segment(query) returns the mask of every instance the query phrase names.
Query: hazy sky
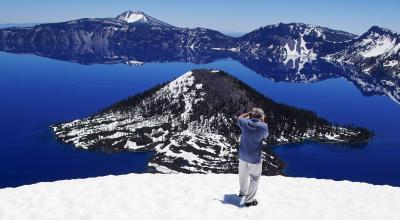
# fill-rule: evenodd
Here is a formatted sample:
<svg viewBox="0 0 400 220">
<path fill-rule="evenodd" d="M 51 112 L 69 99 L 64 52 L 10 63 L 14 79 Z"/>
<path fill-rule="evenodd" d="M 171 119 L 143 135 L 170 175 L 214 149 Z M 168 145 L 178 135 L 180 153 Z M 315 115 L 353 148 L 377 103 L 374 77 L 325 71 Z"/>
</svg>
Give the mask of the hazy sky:
<svg viewBox="0 0 400 220">
<path fill-rule="evenodd" d="M 35 23 L 63 21 L 86 17 L 114 17 L 124 11 L 131 10 L 140 10 L 158 19 L 179 27 L 204 27 L 226 32 L 247 32 L 269 24 L 275 24 L 281 22 L 300 22 L 319 25 L 351 32 L 357 34 L 361 34 L 374 25 L 385 27 L 400 32 L 400 0 L 289 0 L 200 0 L 196 1 L 160 0 L 1 0 L 0 7 L 0 23 Z"/>
</svg>

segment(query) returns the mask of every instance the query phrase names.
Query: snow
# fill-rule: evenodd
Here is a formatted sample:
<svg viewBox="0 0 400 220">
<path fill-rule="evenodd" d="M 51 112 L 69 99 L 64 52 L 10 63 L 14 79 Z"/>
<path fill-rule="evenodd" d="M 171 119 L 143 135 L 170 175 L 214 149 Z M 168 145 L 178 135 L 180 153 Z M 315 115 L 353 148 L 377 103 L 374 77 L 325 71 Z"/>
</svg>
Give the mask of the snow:
<svg viewBox="0 0 400 220">
<path fill-rule="evenodd" d="M 290 141 L 286 138 L 282 136 L 278 138 L 277 141 L 280 142 L 286 142 Z"/>
<path fill-rule="evenodd" d="M 299 40 L 295 39 L 293 39 L 294 43 L 293 44 L 293 49 L 290 48 L 289 43 L 284 44 L 284 48 L 286 51 L 286 56 L 282 63 L 289 67 L 287 68 L 296 69 L 298 74 L 299 73 L 300 73 L 306 63 L 310 63 L 315 60 L 316 60 L 317 56 L 317 54 L 312 50 L 314 49 L 308 49 L 306 45 L 306 41 L 304 39 L 304 34 L 301 34 Z"/>
<path fill-rule="evenodd" d="M 375 57 L 383 54 L 388 52 L 393 49 L 396 45 L 395 44 L 395 39 L 391 39 L 391 38 L 387 36 L 383 36 L 377 35 L 379 36 L 374 36 L 375 40 L 368 38 L 363 40 L 360 45 L 363 46 L 367 46 L 366 50 L 361 52 L 360 54 L 364 57 Z"/>
<path fill-rule="evenodd" d="M 340 139 L 339 140 L 339 135 L 335 134 L 336 135 L 325 134 L 325 138 L 328 140 L 332 140 L 339 141 Z"/>
<path fill-rule="evenodd" d="M 238 191 L 238 176 L 234 174 L 172 174 L 168 175 L 158 174 L 128 174 L 130 175 L 113 176 L 42 183 L 14 188 L 0 189 L 0 219 L 114 219 L 189 219 L 193 220 L 232 219 L 291 219 L 374 220 L 378 219 L 395 220 L 400 219 L 400 188 L 385 186 L 380 186 L 344 181 L 321 180 L 304 178 L 293 178 L 278 176 L 270 177 L 262 176 L 260 182 L 257 198 L 259 205 L 255 207 L 246 208 L 240 205 L 241 201 L 236 195 Z"/>
<path fill-rule="evenodd" d="M 377 67 L 382 64 L 386 68 L 392 68 L 397 66 L 398 62 L 395 60 L 400 50 L 399 35 L 394 33 L 382 33 L 372 32 L 365 36 L 364 35 L 358 39 L 350 46 L 340 51 L 333 54 L 327 55 L 322 58 L 330 62 L 341 64 L 347 64 L 352 65 L 361 66 L 361 71 L 366 74 L 370 74 L 372 70 L 376 70 Z M 382 29 L 386 32 L 390 32 L 391 31 Z M 379 59 L 369 59 L 375 57 Z"/>
<path fill-rule="evenodd" d="M 195 87 L 197 89 L 202 89 L 203 87 L 203 85 L 201 84 L 196 84 Z"/>
<path fill-rule="evenodd" d="M 228 50 L 226 51 L 236 52 L 240 52 L 240 48 L 239 47 L 231 48 L 223 48 L 215 47 L 210 49 L 220 51 L 224 51 Z"/>
<path fill-rule="evenodd" d="M 282 62 L 286 67 L 292 69 L 296 70 L 296 72 L 304 81 L 305 82 L 312 82 L 317 80 L 317 78 L 312 78 L 307 80 L 307 77 L 304 75 L 299 73 L 301 72 L 301 71 L 304 67 L 306 63 L 312 63 L 316 58 L 312 52 L 311 56 L 286 56 L 286 57 Z"/>
<path fill-rule="evenodd" d="M 150 167 L 154 167 L 156 171 L 157 171 L 164 174 L 175 174 L 179 173 L 166 167 L 158 164 L 152 163 L 150 161 L 149 166 Z"/>
<path fill-rule="evenodd" d="M 176 99 L 180 96 L 178 95 L 183 95 L 184 99 L 185 106 L 185 110 L 181 115 L 182 119 L 184 120 L 188 120 L 190 113 L 191 115 L 192 107 L 192 101 L 194 98 L 196 94 L 194 90 L 190 91 L 189 87 L 191 87 L 192 86 L 194 82 L 194 78 L 191 71 L 189 71 L 187 72 L 170 83 L 168 85 L 167 89 L 173 94 L 175 99 Z M 196 89 L 200 89 L 202 88 L 198 88 Z"/>
<path fill-rule="evenodd" d="M 129 140 L 128 139 L 124 147 L 126 149 L 137 150 L 144 147 L 145 146 L 140 146 L 135 143 L 137 142 L 133 142 Z"/>
<path fill-rule="evenodd" d="M 287 42 L 284 47 L 287 53 L 287 56 L 299 56 L 299 52 L 297 52 L 296 48 L 297 44 L 297 40 L 294 40 L 295 44 L 294 42 L 294 46 L 293 49 L 290 49 L 289 45 Z"/>
<path fill-rule="evenodd" d="M 240 48 L 238 47 L 234 48 L 228 48 L 227 50 L 234 52 L 240 52 Z"/>
<path fill-rule="evenodd" d="M 140 11 L 127 11 L 117 16 L 116 19 L 124 21 L 128 23 L 138 23 L 149 24 L 153 26 L 159 26 L 157 29 L 157 27 L 153 27 L 150 29 L 154 30 L 158 30 L 160 26 L 167 27 L 173 28 L 174 27 L 164 22 L 158 20 L 152 17 L 147 15 L 144 13 Z"/>
<path fill-rule="evenodd" d="M 147 20 L 143 13 L 139 12 L 126 12 L 122 14 L 117 18 L 120 20 L 126 21 L 128 23 L 133 23 L 143 19 L 143 21 L 145 21 Z"/>
<path fill-rule="evenodd" d="M 198 157 L 199 156 L 191 152 L 186 152 L 182 150 L 179 150 L 179 153 L 174 153 L 173 151 L 167 150 L 169 151 L 166 151 L 165 155 L 169 157 L 180 158 L 181 158 L 189 162 L 189 163 L 193 163 L 195 160 L 198 164 L 199 161 L 200 163 L 204 162 L 203 160 Z M 168 149 L 167 146 L 166 149 Z"/>
<path fill-rule="evenodd" d="M 304 39 L 304 34 L 301 34 L 300 38 L 297 40 L 298 39 L 293 39 L 294 43 L 293 49 L 290 48 L 289 43 L 286 43 L 284 46 L 285 51 L 286 49 L 286 54 L 287 56 L 300 57 L 309 57 L 314 59 L 317 56 L 313 50 L 314 49 L 308 49 L 306 45 L 306 41 Z M 297 49 L 298 47 L 299 49 L 299 50 Z"/>
<path fill-rule="evenodd" d="M 394 82 L 386 80 L 381 80 L 382 84 L 393 87 L 397 86 L 396 85 Z"/>
<path fill-rule="evenodd" d="M 126 64 L 130 66 L 140 66 L 144 64 L 145 63 L 140 61 L 134 60 L 129 60 L 125 62 L 127 63 Z"/>
<path fill-rule="evenodd" d="M 386 61 L 384 64 L 385 67 L 391 67 L 395 66 L 400 62 L 396 60 L 389 60 L 391 61 Z"/>
</svg>

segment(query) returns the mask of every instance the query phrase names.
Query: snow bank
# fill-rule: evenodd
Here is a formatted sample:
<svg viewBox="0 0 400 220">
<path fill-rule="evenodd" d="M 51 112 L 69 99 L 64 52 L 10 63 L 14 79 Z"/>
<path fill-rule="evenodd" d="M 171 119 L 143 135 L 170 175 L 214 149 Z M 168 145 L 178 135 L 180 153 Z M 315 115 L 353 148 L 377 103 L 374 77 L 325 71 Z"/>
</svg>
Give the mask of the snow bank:
<svg viewBox="0 0 400 220">
<path fill-rule="evenodd" d="M 291 178 L 278 176 L 272 177 L 262 177 L 260 184 L 258 196 L 259 206 L 246 208 L 240 206 L 240 199 L 235 195 L 238 191 L 237 175 L 219 174 L 194 175 L 182 174 L 169 175 L 155 174 L 131 174 L 120 176 L 110 176 L 87 179 L 60 181 L 51 183 L 42 183 L 14 188 L 0 189 L 0 219 L 140 219 L 192 219 L 254 219 L 286 219 L 331 219 L 338 220 L 374 219 L 396 220 L 400 219 L 400 188 L 385 186 L 376 186 L 362 183 L 342 182 L 301 178 Z"/>
</svg>

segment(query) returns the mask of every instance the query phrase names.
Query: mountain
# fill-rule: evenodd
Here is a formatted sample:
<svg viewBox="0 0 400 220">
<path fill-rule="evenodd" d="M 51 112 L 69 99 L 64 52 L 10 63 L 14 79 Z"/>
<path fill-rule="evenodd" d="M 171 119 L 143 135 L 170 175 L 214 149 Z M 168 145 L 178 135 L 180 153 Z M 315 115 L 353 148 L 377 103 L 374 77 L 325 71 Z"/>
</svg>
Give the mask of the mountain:
<svg viewBox="0 0 400 220">
<path fill-rule="evenodd" d="M 114 18 L 85 18 L 66 22 L 43 24 L 37 25 L 33 27 L 0 29 L 0 49 L 7 51 L 11 51 L 15 48 L 44 48 L 50 51 L 63 49 L 66 53 L 72 48 L 82 48 L 86 51 L 94 51 L 100 55 L 109 47 L 119 47 L 128 49 L 133 47 L 146 48 L 152 48 L 170 50 L 182 49 L 183 48 L 193 50 L 208 50 L 214 47 L 221 47 L 224 45 L 232 43 L 233 38 L 224 35 L 218 31 L 202 28 L 177 28 L 149 16 L 141 12 L 132 12 L 128 11 Z"/>
<path fill-rule="evenodd" d="M 0 30 L 0 49 L 9 51 L 22 46 L 35 48 L 45 46 L 50 51 L 60 48 L 67 51 L 71 48 L 83 48 L 87 51 L 96 51 L 100 54 L 109 47 L 134 48 L 154 48 L 166 50 L 189 50 L 208 55 L 211 51 L 227 57 L 235 57 L 239 55 L 243 60 L 265 59 L 283 63 L 289 66 L 295 66 L 299 73 L 305 66 L 320 57 L 340 51 L 347 46 L 348 42 L 355 38 L 355 35 L 345 32 L 317 26 L 300 23 L 279 24 L 266 26 L 239 37 L 229 37 L 217 31 L 203 28 L 178 28 L 154 18 L 140 11 L 127 11 L 114 18 L 81 19 L 65 22 L 39 25 L 29 28 L 8 28 Z"/>
<path fill-rule="evenodd" d="M 313 112 L 277 103 L 259 93 L 247 85 L 225 72 L 216 70 L 193 70 L 168 83 L 157 86 L 141 94 L 130 97 L 115 104 L 89 117 L 69 122 L 52 125 L 57 138 L 64 142 L 73 144 L 77 147 L 88 149 L 101 149 L 111 151 L 131 150 L 136 151 L 154 151 L 155 153 L 149 164 L 150 168 L 165 173 L 171 172 L 198 173 L 232 173 L 237 172 L 237 149 L 240 131 L 236 125 L 236 116 L 256 106 L 263 108 L 266 113 L 270 130 L 270 136 L 264 142 L 269 145 L 300 142 L 306 140 L 312 140 L 333 143 L 366 143 L 372 135 L 367 129 L 335 125 L 319 117 Z M 269 149 L 262 153 L 266 158 L 263 173 L 272 175 L 282 173 L 284 165 Z"/>
<path fill-rule="evenodd" d="M 282 57 L 284 59 L 287 57 L 299 57 L 303 56 L 312 58 L 331 52 L 332 47 L 337 47 L 347 41 L 354 39 L 356 35 L 341 31 L 333 30 L 328 28 L 311 25 L 300 23 L 288 23 L 290 24 L 278 23 L 280 24 L 262 27 L 243 36 L 239 40 L 240 50 L 250 51 L 256 54 L 275 54 Z M 329 50 L 326 45 L 329 45 Z"/>
<path fill-rule="evenodd" d="M 130 65 L 141 65 L 146 62 L 168 62 L 173 61 L 203 63 L 211 62 L 220 59 L 235 59 L 263 76 L 276 81 L 313 82 L 334 77 L 344 77 L 354 83 L 366 95 L 387 95 L 397 102 L 400 102 L 400 59 L 399 54 L 400 42 L 398 33 L 375 26 L 359 37 L 349 33 L 318 26 L 299 23 L 279 24 L 265 26 L 239 37 L 229 37 L 217 31 L 203 28 L 178 28 L 156 19 L 139 11 L 127 11 L 114 18 L 87 18 L 64 22 L 37 25 L 33 27 L 17 27 L 0 29 L 0 50 L 13 53 L 32 53 L 37 55 L 86 64 L 99 63 L 124 63 Z"/>
<path fill-rule="evenodd" d="M 140 11 L 134 11 L 136 12 L 131 11 L 127 11 L 117 16 L 116 19 L 119 20 L 124 21 L 130 24 L 145 24 L 153 26 L 161 26 L 166 27 L 175 28 L 175 27 L 171 25 L 154 18 Z"/>
<path fill-rule="evenodd" d="M 357 66 L 361 72 L 369 74 L 380 74 L 384 73 L 395 76 L 400 77 L 400 34 L 387 29 L 376 26 L 374 26 L 365 33 L 352 41 L 350 45 L 342 50 L 326 56 L 325 59 L 331 61 L 349 64 Z"/>
<path fill-rule="evenodd" d="M 67 49 L 72 46 L 79 45 L 88 49 L 99 46 L 104 48 L 117 45 L 125 47 L 164 48 L 184 48 L 192 50 L 211 50 L 223 52 L 230 54 L 240 53 L 250 57 L 277 59 L 286 62 L 292 62 L 293 57 L 302 57 L 313 60 L 317 57 L 342 48 L 342 43 L 352 39 L 356 36 L 349 33 L 316 26 L 299 23 L 282 24 L 266 26 L 239 37 L 229 37 L 217 31 L 203 28 L 178 28 L 154 18 L 140 11 L 127 11 L 113 18 L 80 19 L 66 22 L 38 25 L 28 28 L 8 28 L 0 30 L 0 42 L 3 48 L 13 48 L 15 44 L 36 47 L 40 45 L 47 45 L 51 47 L 61 47 Z"/>
<path fill-rule="evenodd" d="M 254 60 L 267 60 L 271 62 L 279 62 L 284 65 L 292 67 L 297 70 L 296 73 L 300 73 L 306 65 L 316 60 L 320 57 L 340 50 L 344 48 L 350 40 L 354 39 L 356 35 L 341 31 L 333 30 L 328 28 L 300 23 L 290 23 L 288 24 L 280 23 L 278 24 L 265 26 L 244 35 L 242 37 L 236 38 L 234 46 L 228 45 L 224 48 L 212 48 L 217 50 L 228 51 L 239 53 L 242 59 L 246 62 L 254 62 Z"/>
</svg>

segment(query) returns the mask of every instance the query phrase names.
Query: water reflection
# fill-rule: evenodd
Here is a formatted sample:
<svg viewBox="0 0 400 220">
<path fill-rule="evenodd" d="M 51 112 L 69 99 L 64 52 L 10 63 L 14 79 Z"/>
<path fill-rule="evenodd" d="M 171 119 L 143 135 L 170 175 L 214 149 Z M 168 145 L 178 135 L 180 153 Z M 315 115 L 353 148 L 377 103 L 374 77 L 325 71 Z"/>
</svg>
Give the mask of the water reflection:
<svg viewBox="0 0 400 220">
<path fill-rule="evenodd" d="M 261 55 L 229 50 L 203 50 L 183 48 L 137 47 L 117 45 L 111 45 L 103 43 L 91 44 L 92 45 L 80 44 L 73 45 L 43 44 L 22 42 L 16 43 L 4 42 L 0 44 L 0 50 L 11 53 L 20 53 L 33 54 L 54 59 L 83 64 L 124 64 L 138 66 L 148 63 L 182 62 L 200 64 L 209 63 L 221 59 L 233 59 L 238 61 L 250 69 L 266 78 L 276 81 L 303 83 L 311 83 L 332 78 L 342 77 L 351 82 L 362 92 L 364 96 L 383 95 L 387 96 L 400 105 L 400 80 L 398 77 L 385 74 L 379 75 L 371 75 L 360 72 L 357 67 L 338 63 L 332 63 L 316 57 L 300 57 L 298 56 L 276 57 L 272 55 Z"/>
</svg>

